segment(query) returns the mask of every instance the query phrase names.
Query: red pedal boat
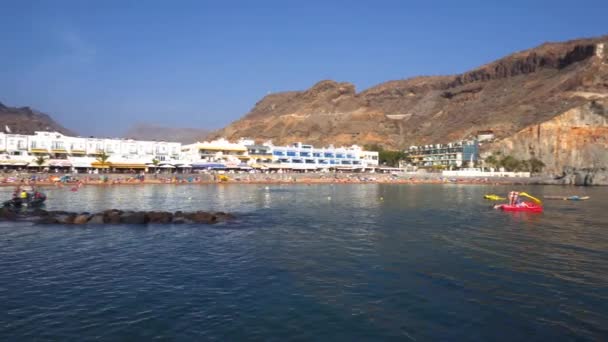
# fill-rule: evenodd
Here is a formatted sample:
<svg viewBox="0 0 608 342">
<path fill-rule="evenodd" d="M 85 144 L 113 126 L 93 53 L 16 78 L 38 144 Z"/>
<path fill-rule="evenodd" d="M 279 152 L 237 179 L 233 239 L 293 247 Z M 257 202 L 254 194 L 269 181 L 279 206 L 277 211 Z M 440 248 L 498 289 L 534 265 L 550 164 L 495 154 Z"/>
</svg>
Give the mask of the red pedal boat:
<svg viewBox="0 0 608 342">
<path fill-rule="evenodd" d="M 543 212 L 543 207 L 540 205 L 535 204 L 530 202 L 523 202 L 518 205 L 500 204 L 493 207 L 496 209 L 500 209 L 504 211 L 508 211 L 529 212 Z"/>
</svg>

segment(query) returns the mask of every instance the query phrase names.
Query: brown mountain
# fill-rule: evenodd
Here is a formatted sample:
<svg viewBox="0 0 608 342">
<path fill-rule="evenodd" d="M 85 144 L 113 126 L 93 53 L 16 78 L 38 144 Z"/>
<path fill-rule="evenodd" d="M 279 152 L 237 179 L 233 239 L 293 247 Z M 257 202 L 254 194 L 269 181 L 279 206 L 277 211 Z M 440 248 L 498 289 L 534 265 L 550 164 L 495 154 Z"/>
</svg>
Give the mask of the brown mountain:
<svg viewBox="0 0 608 342">
<path fill-rule="evenodd" d="M 28 107 L 8 107 L 0 103 L 0 129 L 5 132 L 5 127 L 8 127 L 12 133 L 25 134 L 32 134 L 36 131 L 56 131 L 68 135 L 75 135 L 74 133 L 55 122 L 49 115 L 39 112 Z"/>
<path fill-rule="evenodd" d="M 160 125 L 156 125 L 144 123 L 140 123 L 133 126 L 126 132 L 125 137 L 140 140 L 174 141 L 186 144 L 204 140 L 209 133 L 208 130 L 193 128 L 187 128 L 165 127 Z"/>
<path fill-rule="evenodd" d="M 319 82 L 308 90 L 272 94 L 265 97 L 244 117 L 214 134 L 232 139 L 246 137 L 262 140 L 270 139 L 279 144 L 301 141 L 318 145 L 332 144 L 336 145 L 376 143 L 395 148 L 405 148 L 409 145 L 446 142 L 473 136 L 479 130 L 493 130 L 499 139 L 507 138 L 531 126 L 541 124 L 576 108 L 588 108 L 591 102 L 608 97 L 608 36 L 557 43 L 546 43 L 530 50 L 518 52 L 460 75 L 423 77 L 387 82 L 358 93 L 351 83 L 340 83 L 328 80 Z M 578 160 L 574 164 L 583 165 L 588 161 Z M 603 111 L 595 110 L 593 116 Z"/>
</svg>

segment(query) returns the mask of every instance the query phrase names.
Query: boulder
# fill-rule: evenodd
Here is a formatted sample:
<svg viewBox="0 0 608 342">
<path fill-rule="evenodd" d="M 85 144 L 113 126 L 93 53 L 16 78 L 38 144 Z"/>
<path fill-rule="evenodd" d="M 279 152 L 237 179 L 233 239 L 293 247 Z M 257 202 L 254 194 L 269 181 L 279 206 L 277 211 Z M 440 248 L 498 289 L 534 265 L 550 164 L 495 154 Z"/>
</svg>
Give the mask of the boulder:
<svg viewBox="0 0 608 342">
<path fill-rule="evenodd" d="M 89 224 L 104 224 L 104 214 L 102 213 L 98 213 L 93 215 L 92 215 L 88 221 Z"/>
<path fill-rule="evenodd" d="M 202 223 L 209 224 L 216 223 L 217 221 L 217 216 L 213 215 L 212 213 L 201 211 L 196 211 L 198 212 L 189 213 L 185 215 L 185 217 L 194 223 Z"/>
<path fill-rule="evenodd" d="M 76 216 L 73 221 L 73 224 L 84 224 L 88 223 L 88 222 L 91 217 L 92 216 L 86 213 L 84 213 Z"/>
<path fill-rule="evenodd" d="M 123 212 L 120 216 L 120 223 L 125 224 L 144 224 L 148 223 L 148 219 L 145 212 Z"/>
<path fill-rule="evenodd" d="M 43 216 L 38 219 L 37 223 L 42 224 L 55 224 L 59 223 L 59 221 L 55 216 L 51 215 L 45 215 L 47 216 Z"/>
<path fill-rule="evenodd" d="M 103 220 L 105 224 L 119 224 L 122 211 L 114 209 L 110 209 L 112 210 L 107 210 L 103 212 L 103 216 L 104 218 Z"/>
<path fill-rule="evenodd" d="M 163 224 L 167 224 L 172 222 L 173 218 L 173 213 L 169 212 L 159 211 L 152 211 L 146 213 L 148 223 Z"/>
<path fill-rule="evenodd" d="M 223 212 L 216 212 L 215 215 L 216 216 L 218 221 L 226 221 L 234 219 L 235 217 L 231 214 Z"/>
<path fill-rule="evenodd" d="M 62 224 L 73 224 L 75 219 L 77 215 L 74 213 L 69 213 L 65 214 L 62 214 L 52 215 L 57 221 L 57 223 Z"/>
</svg>

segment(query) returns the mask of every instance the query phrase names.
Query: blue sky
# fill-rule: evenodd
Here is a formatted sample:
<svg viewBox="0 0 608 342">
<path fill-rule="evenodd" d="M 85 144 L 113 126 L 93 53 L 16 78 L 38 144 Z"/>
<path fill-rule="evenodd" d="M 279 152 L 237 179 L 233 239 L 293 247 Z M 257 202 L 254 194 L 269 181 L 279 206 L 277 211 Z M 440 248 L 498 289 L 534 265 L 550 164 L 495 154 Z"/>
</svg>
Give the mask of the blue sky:
<svg viewBox="0 0 608 342">
<path fill-rule="evenodd" d="M 49 114 L 63 125 L 84 135 L 121 135 L 132 123 L 145 122 L 181 127 L 220 128 L 246 114 L 268 92 L 305 89 L 322 79 L 353 82 L 359 91 L 385 81 L 415 76 L 460 73 L 513 52 L 535 46 L 546 41 L 556 41 L 607 34 L 608 1 L 372 1 L 128 1 L 25 1 L 0 1 L 0 102 L 15 106 L 31 106 Z"/>
</svg>

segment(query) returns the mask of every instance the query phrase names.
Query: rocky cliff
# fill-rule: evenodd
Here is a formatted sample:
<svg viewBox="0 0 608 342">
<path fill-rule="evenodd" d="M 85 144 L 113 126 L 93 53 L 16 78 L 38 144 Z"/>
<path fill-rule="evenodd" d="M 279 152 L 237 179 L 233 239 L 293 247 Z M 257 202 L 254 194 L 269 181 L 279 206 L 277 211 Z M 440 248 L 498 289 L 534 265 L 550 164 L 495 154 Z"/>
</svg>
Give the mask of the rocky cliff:
<svg viewBox="0 0 608 342">
<path fill-rule="evenodd" d="M 9 127 L 9 128 L 12 133 L 25 134 L 32 134 L 36 131 L 56 131 L 68 135 L 75 135 L 74 133 L 55 122 L 51 117 L 46 114 L 39 112 L 28 107 L 9 107 L 0 103 L 0 129 L 5 132 L 5 126 Z"/>
<path fill-rule="evenodd" d="M 543 161 L 546 166 L 545 171 L 557 174 L 561 173 L 565 167 L 577 169 L 582 168 L 599 168 L 608 166 L 608 99 L 603 100 L 594 100 L 577 107 L 570 109 L 559 115 L 542 123 L 531 125 L 509 137 L 483 147 L 488 151 L 498 151 L 505 155 L 513 155 L 520 159 L 529 159 L 534 157 Z"/>
<path fill-rule="evenodd" d="M 333 144 L 338 145 L 376 143 L 395 148 L 404 148 L 413 144 L 444 142 L 470 137 L 480 130 L 493 130 L 499 139 L 507 138 L 531 126 L 535 127 L 569 111 L 590 111 L 590 102 L 608 96 L 608 36 L 557 43 L 547 43 L 532 49 L 516 53 L 463 74 L 450 76 L 421 77 L 387 82 L 358 93 L 352 84 L 325 80 L 307 90 L 271 94 L 260 100 L 246 116 L 214 134 L 232 139 L 246 137 L 262 140 L 272 139 L 276 143 L 306 142 L 318 145 Z M 553 164 L 556 169 L 565 157 L 559 156 Z M 584 156 L 580 163 L 588 163 Z M 518 151 L 524 151 L 519 147 L 512 147 Z"/>
</svg>

